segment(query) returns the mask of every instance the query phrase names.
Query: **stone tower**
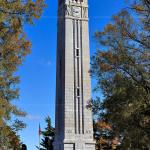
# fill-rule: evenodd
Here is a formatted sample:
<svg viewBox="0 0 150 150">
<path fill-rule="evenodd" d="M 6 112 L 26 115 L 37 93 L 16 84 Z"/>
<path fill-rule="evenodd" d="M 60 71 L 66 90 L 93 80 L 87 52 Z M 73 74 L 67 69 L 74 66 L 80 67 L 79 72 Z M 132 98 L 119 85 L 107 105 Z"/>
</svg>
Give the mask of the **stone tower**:
<svg viewBox="0 0 150 150">
<path fill-rule="evenodd" d="M 86 108 L 86 106 L 91 96 L 91 87 L 89 71 L 90 67 L 89 41 L 88 20 L 88 4 L 87 0 L 58 0 L 58 27 L 57 44 L 58 42 L 57 49 L 57 72 L 56 95 L 56 135 L 54 145 L 54 150 L 95 150 L 95 144 L 93 138 L 92 112 Z"/>
</svg>

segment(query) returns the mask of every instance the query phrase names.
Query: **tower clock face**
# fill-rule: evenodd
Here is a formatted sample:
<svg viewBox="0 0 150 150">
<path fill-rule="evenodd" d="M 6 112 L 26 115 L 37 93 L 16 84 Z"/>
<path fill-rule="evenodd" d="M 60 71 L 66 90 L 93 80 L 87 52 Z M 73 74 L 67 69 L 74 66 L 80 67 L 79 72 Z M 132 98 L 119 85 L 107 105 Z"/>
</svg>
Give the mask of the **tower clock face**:
<svg viewBox="0 0 150 150">
<path fill-rule="evenodd" d="M 79 17 L 77 18 L 81 17 L 81 7 L 79 7 L 73 6 L 72 9 L 72 13 L 74 14 L 71 14 L 75 17 Z"/>
</svg>

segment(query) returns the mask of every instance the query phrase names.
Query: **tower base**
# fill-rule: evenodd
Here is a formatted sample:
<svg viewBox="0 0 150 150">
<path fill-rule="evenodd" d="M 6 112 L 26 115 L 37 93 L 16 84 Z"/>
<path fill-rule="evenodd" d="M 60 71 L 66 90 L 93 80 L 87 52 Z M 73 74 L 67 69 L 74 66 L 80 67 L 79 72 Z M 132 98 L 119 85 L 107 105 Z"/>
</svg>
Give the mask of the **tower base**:
<svg viewBox="0 0 150 150">
<path fill-rule="evenodd" d="M 86 141 L 82 142 L 84 141 L 77 141 L 73 142 L 72 140 L 64 140 L 63 144 L 62 142 L 54 142 L 54 150 L 95 150 L 95 142 L 94 141 L 90 141 L 84 142 Z"/>
</svg>

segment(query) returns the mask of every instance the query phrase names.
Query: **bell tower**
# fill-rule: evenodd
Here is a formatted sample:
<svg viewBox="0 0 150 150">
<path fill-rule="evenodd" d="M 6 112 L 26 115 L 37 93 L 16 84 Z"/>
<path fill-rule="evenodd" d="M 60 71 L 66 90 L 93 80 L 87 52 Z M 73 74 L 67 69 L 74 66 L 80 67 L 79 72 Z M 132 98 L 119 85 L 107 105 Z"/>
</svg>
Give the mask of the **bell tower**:
<svg viewBox="0 0 150 150">
<path fill-rule="evenodd" d="M 58 22 L 57 45 L 57 61 L 56 94 L 56 121 L 55 119 L 56 135 L 54 145 L 54 150 L 95 150 L 95 144 L 93 138 L 93 127 L 92 112 L 86 108 L 86 106 L 91 97 L 91 87 L 89 71 L 90 67 L 89 39 L 88 20 L 88 0 L 58 0 Z"/>
</svg>

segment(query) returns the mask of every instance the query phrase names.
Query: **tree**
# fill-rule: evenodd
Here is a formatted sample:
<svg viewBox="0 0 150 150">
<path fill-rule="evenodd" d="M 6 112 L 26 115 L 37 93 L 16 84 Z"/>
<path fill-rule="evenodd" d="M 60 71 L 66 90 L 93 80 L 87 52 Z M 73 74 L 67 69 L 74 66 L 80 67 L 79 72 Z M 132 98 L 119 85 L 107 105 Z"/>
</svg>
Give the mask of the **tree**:
<svg viewBox="0 0 150 150">
<path fill-rule="evenodd" d="M 101 46 L 101 49 L 98 50 L 92 58 L 92 64 L 91 75 L 96 78 L 97 82 L 96 90 L 101 89 L 105 98 L 100 103 L 101 107 L 101 111 L 99 113 L 99 118 L 104 120 L 112 126 L 113 133 L 116 137 L 120 137 L 121 145 L 121 149 L 127 149 L 131 150 L 136 149 L 143 150 L 150 149 L 149 139 L 150 139 L 150 83 L 150 0 L 132 0 L 128 8 L 122 10 L 116 15 L 112 16 L 112 23 L 106 25 L 103 31 L 97 32 L 95 34 L 96 39 Z"/>
<path fill-rule="evenodd" d="M 55 130 L 53 126 L 52 128 L 51 119 L 49 116 L 45 118 L 46 126 L 45 130 L 41 132 L 43 137 L 42 142 L 39 144 L 43 147 L 41 148 L 40 149 L 43 150 L 53 150 L 53 145 L 55 133 Z M 39 148 L 37 146 L 38 150 Z"/>
<path fill-rule="evenodd" d="M 102 115 L 103 111 L 102 113 L 102 108 L 101 101 L 99 97 L 97 97 L 96 100 L 89 101 L 88 106 L 87 104 L 87 109 L 92 109 L 94 118 L 93 125 L 94 123 L 94 138 L 96 141 L 96 150 L 108 150 L 112 149 L 113 150 L 115 149 L 119 150 L 120 144 L 119 138 L 115 136 L 115 134 L 114 133 L 111 125 L 106 122 L 108 121 L 104 119 Z"/>
<path fill-rule="evenodd" d="M 44 7 L 45 7 L 44 2 L 43 0 L 38 0 L 34 1 L 30 0 L 1 0 L 0 3 L 0 149 L 9 149 L 8 147 L 12 145 L 8 140 L 6 144 L 3 140 L 7 138 L 7 132 L 14 133 L 12 134 L 16 135 L 16 140 L 20 139 L 18 138 L 16 134 L 17 132 L 12 128 L 13 124 L 13 120 L 10 118 L 17 116 L 24 116 L 25 112 L 22 111 L 16 106 L 12 104 L 12 100 L 20 98 L 19 97 L 19 89 L 17 85 L 18 85 L 19 81 L 19 76 L 16 76 L 16 72 L 18 68 L 22 63 L 26 55 L 30 52 L 31 44 L 26 38 L 25 33 L 23 29 L 24 24 L 29 23 L 29 24 L 33 24 L 34 23 L 34 19 L 38 19 L 40 16 Z M 11 139 L 12 135 L 11 137 L 10 135 L 10 141 Z"/>
<path fill-rule="evenodd" d="M 12 126 L 6 124 L 3 128 L 1 128 L 0 136 L 1 148 L 5 149 L 3 150 L 7 149 L 11 149 L 18 150 L 20 147 L 21 146 L 20 137 L 17 133 L 17 132 L 23 128 L 25 128 L 25 124 L 21 121 L 17 120 L 15 120 L 13 124 L 14 125 L 10 125 Z"/>
</svg>

